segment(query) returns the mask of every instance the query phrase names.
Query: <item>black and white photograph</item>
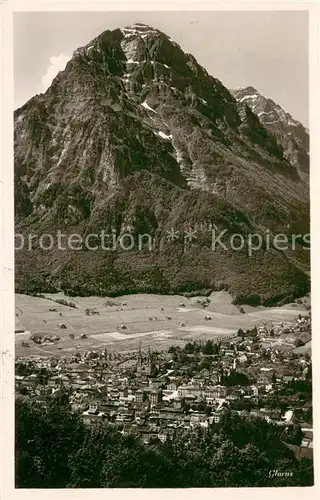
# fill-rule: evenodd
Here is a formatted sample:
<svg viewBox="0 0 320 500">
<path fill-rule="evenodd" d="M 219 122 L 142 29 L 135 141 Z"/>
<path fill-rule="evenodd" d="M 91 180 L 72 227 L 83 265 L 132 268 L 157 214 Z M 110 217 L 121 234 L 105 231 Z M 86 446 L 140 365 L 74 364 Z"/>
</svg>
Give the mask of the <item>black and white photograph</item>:
<svg viewBox="0 0 320 500">
<path fill-rule="evenodd" d="M 14 200 L 14 303 L 12 368 L 14 381 L 14 489 L 48 490 L 53 489 L 164 489 L 211 488 L 213 497 L 225 488 L 276 488 L 304 487 L 307 494 L 315 484 L 312 350 L 310 188 L 310 15 L 308 8 L 290 10 L 290 2 L 285 10 L 236 10 L 147 10 L 60 10 L 14 11 L 12 23 L 13 53 L 13 90 L 12 173 Z"/>
</svg>

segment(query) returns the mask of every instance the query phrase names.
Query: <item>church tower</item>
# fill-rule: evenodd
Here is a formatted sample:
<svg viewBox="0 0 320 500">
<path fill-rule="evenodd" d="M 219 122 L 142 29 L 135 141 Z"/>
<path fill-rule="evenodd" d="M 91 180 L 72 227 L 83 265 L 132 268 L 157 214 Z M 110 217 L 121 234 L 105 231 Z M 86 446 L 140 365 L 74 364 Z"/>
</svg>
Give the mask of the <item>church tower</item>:
<svg viewBox="0 0 320 500">
<path fill-rule="evenodd" d="M 152 355 L 149 347 L 148 354 L 146 362 L 145 367 L 144 373 L 145 371 L 145 375 L 150 376 L 152 375 L 153 371 Z"/>
<path fill-rule="evenodd" d="M 137 377 L 141 377 L 142 375 L 142 356 L 141 347 L 139 344 L 139 351 L 138 356 L 137 367 L 136 371 Z"/>
</svg>

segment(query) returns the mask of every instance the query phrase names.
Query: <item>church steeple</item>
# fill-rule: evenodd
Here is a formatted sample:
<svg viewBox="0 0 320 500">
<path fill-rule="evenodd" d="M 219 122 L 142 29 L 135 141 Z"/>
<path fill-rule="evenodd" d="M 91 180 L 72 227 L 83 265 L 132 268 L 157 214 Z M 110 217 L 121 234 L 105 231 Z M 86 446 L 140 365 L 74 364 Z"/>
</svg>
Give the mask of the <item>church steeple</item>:
<svg viewBox="0 0 320 500">
<path fill-rule="evenodd" d="M 141 340 L 139 343 L 138 359 L 138 361 L 142 362 L 143 357 L 142 355 L 141 344 Z"/>
<path fill-rule="evenodd" d="M 139 347 L 137 363 L 137 375 L 139 378 L 142 374 L 142 356 L 141 347 L 141 343 L 139 343 Z"/>
</svg>

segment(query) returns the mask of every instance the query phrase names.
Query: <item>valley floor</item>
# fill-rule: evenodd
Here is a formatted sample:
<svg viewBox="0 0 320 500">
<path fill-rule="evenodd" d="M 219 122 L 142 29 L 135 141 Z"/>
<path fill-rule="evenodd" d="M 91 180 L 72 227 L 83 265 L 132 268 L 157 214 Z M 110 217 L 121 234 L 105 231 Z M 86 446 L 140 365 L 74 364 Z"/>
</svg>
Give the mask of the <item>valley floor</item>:
<svg viewBox="0 0 320 500">
<path fill-rule="evenodd" d="M 269 308 L 244 306 L 244 313 L 240 313 L 239 309 L 233 304 L 230 294 L 223 292 L 213 292 L 209 298 L 210 302 L 205 309 L 202 305 L 203 297 L 188 298 L 181 296 L 169 296 L 141 294 L 124 296 L 113 299 L 98 297 L 67 297 L 62 294 L 46 294 L 45 298 L 16 294 L 16 306 L 15 349 L 17 357 L 34 355 L 49 356 L 70 354 L 76 349 L 81 351 L 105 349 L 122 352 L 136 350 L 140 346 L 159 350 L 166 349 L 171 345 L 183 343 L 191 338 L 216 340 L 223 337 L 235 335 L 239 328 L 248 329 L 260 324 L 271 322 L 275 325 L 292 321 L 301 313 L 305 313 L 306 302 L 299 305 L 295 303 L 280 307 Z M 59 336 L 59 341 L 55 343 L 36 344 L 29 338 L 33 334 L 41 334 Z M 61 299 L 67 301 L 72 307 L 56 302 Z M 96 314 L 88 314 L 88 309 Z M 80 339 L 84 333 L 87 338 Z"/>
</svg>

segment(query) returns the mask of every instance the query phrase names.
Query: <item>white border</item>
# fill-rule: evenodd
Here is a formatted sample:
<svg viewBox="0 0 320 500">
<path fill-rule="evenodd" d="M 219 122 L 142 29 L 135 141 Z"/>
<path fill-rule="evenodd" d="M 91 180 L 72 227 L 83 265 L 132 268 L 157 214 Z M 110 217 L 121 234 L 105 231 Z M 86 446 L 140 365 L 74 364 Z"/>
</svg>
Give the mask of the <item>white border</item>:
<svg viewBox="0 0 320 500">
<path fill-rule="evenodd" d="M 0 149 L 2 153 L 0 173 L 0 279 L 1 371 L 0 378 L 1 402 L 1 427 L 0 498 L 5 500 L 22 499 L 103 499 L 127 499 L 134 500 L 142 498 L 158 497 L 191 499 L 200 494 L 202 498 L 241 499 L 259 498 L 264 499 L 320 499 L 319 471 L 320 467 L 318 428 L 314 434 L 315 486 L 294 488 L 268 488 L 172 489 L 147 490 L 143 489 L 27 489 L 14 489 L 14 317 L 14 269 L 13 242 L 14 228 L 13 203 L 13 12 L 31 11 L 203 11 L 304 10 L 309 10 L 310 56 L 310 126 L 311 148 L 311 178 L 312 286 L 313 335 L 314 411 L 314 429 L 320 413 L 316 390 L 320 385 L 317 365 L 319 365 L 320 340 L 315 327 L 320 324 L 320 311 L 317 311 L 317 296 L 320 279 L 320 261 L 318 265 L 316 259 L 320 247 L 320 221 L 318 217 L 319 199 L 317 188 L 320 184 L 320 160 L 319 93 L 319 47 L 320 7 L 317 2 L 294 2 L 290 1 L 278 2 L 252 1 L 248 2 L 220 1 L 197 2 L 190 0 L 183 2 L 132 1 L 122 2 L 58 1 L 52 2 L 43 0 L 33 1 L 0 0 L 1 57 L 1 99 L 2 111 Z"/>
</svg>

